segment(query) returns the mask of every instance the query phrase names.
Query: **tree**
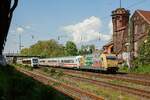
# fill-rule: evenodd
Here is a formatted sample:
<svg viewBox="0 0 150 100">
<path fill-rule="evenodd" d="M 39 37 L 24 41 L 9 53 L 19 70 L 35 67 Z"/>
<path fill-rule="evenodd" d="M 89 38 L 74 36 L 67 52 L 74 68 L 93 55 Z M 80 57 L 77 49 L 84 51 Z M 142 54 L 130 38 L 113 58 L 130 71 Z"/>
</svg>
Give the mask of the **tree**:
<svg viewBox="0 0 150 100">
<path fill-rule="evenodd" d="M 29 54 L 30 50 L 29 48 L 25 48 L 21 50 L 21 55 L 26 55 L 27 56 L 31 54 Z"/>
<path fill-rule="evenodd" d="M 93 53 L 95 50 L 95 45 L 93 44 L 91 45 L 89 45 L 90 51 L 90 53 Z"/>
<path fill-rule="evenodd" d="M 12 0 L 1 0 L 0 3 L 0 56 L 2 53 L 3 48 L 4 50 L 5 41 L 6 43 L 7 36 L 11 21 L 13 14 L 13 12 L 17 6 L 18 2 L 18 0 L 14 0 L 13 5 L 11 4 Z"/>
<path fill-rule="evenodd" d="M 65 49 L 67 56 L 76 56 L 78 53 L 78 51 L 75 43 L 71 41 L 67 41 Z"/>
<path fill-rule="evenodd" d="M 30 47 L 31 48 L 26 48 L 21 50 L 21 55 L 28 55 L 37 56 L 48 57 L 52 57 L 65 56 L 65 50 L 63 45 L 57 43 L 57 41 L 53 40 L 49 40 L 45 41 L 39 41 L 35 44 Z"/>
<path fill-rule="evenodd" d="M 139 51 L 138 54 L 139 52 L 138 58 L 139 62 L 143 65 L 147 65 L 150 64 L 150 30 L 147 38 L 145 41 L 144 40 L 139 49 Z"/>
<path fill-rule="evenodd" d="M 92 54 L 93 53 L 95 49 L 95 45 L 82 45 L 80 50 L 79 51 L 80 56 L 81 55 Z"/>
</svg>

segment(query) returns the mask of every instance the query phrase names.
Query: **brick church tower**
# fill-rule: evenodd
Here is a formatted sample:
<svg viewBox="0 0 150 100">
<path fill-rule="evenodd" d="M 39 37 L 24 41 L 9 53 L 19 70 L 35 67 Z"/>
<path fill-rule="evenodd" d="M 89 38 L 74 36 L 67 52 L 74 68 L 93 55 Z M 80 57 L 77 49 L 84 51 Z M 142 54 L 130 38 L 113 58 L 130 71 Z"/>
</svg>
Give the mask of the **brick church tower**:
<svg viewBox="0 0 150 100">
<path fill-rule="evenodd" d="M 127 10 L 123 8 L 117 8 L 116 10 L 112 11 L 112 15 L 113 31 L 113 36 L 114 52 L 118 54 L 119 54 L 125 51 L 126 51 L 126 44 L 128 41 L 128 30 L 129 18 L 130 14 L 129 10 Z"/>
</svg>

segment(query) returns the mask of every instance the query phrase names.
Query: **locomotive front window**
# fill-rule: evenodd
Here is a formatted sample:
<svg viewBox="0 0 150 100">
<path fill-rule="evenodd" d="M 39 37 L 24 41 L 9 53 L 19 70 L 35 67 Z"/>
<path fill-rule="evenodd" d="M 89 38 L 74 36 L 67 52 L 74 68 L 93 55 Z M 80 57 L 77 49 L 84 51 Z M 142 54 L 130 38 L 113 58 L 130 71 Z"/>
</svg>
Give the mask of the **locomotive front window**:
<svg viewBox="0 0 150 100">
<path fill-rule="evenodd" d="M 106 59 L 109 60 L 116 60 L 118 59 L 114 56 L 107 56 Z"/>
<path fill-rule="evenodd" d="M 38 59 L 33 59 L 33 63 L 38 63 Z"/>
</svg>

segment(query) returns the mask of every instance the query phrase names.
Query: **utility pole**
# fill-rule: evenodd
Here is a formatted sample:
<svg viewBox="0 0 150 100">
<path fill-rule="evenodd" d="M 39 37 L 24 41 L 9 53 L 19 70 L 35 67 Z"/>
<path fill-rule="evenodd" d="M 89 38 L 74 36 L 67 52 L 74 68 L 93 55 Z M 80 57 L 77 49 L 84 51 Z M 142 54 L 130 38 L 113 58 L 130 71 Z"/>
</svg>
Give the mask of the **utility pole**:
<svg viewBox="0 0 150 100">
<path fill-rule="evenodd" d="M 19 51 L 21 54 L 21 46 L 22 48 L 21 39 L 21 32 L 19 35 Z"/>
<path fill-rule="evenodd" d="M 100 34 L 102 33 L 99 32 L 98 38 L 99 42 L 101 39 L 101 35 Z"/>
<path fill-rule="evenodd" d="M 120 9 L 122 6 L 122 1 L 120 0 Z"/>
<path fill-rule="evenodd" d="M 131 45 L 132 38 L 132 34 L 131 36 L 132 32 L 132 22 L 133 21 L 129 20 L 128 29 L 128 39 L 127 52 L 128 56 L 127 57 L 127 61 L 128 69 L 131 69 L 132 64 L 131 66 L 132 54 L 132 46 L 131 48 L 132 44 Z"/>
</svg>

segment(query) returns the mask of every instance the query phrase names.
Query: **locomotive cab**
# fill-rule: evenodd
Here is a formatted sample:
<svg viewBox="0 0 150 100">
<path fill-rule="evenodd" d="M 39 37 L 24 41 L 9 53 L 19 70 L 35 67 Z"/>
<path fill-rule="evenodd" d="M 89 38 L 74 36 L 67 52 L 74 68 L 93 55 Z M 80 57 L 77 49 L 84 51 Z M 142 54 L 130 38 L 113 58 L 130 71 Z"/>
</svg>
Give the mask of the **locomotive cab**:
<svg viewBox="0 0 150 100">
<path fill-rule="evenodd" d="M 118 60 L 116 55 L 114 54 L 102 54 L 100 57 L 102 62 L 102 66 L 105 70 L 113 72 L 111 71 L 115 71 L 114 72 L 118 70 Z"/>
</svg>

